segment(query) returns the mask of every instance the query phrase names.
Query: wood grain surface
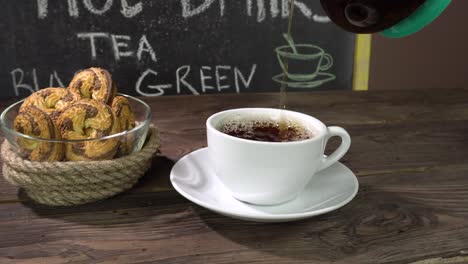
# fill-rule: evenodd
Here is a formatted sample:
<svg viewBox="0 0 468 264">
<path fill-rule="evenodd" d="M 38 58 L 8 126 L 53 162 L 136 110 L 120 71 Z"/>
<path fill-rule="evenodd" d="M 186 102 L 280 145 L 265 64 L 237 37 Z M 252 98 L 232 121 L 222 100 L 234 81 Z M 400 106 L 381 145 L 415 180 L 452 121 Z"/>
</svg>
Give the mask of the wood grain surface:
<svg viewBox="0 0 468 264">
<path fill-rule="evenodd" d="M 161 154 L 154 159 L 152 168 L 132 190 L 107 200 L 87 205 L 65 208 L 54 208 L 33 204 L 22 191 L 0 179 L 0 263 L 233 263 L 412 263 L 421 264 L 444 263 L 468 263 L 468 90 L 392 92 L 328 92 L 288 94 L 288 108 L 314 115 L 329 125 L 344 126 L 352 136 L 353 144 L 343 162 L 359 176 L 360 188 L 358 195 L 351 203 L 336 211 L 314 218 L 298 222 L 279 224 L 261 224 L 231 219 L 211 212 L 188 201 L 172 189 L 168 177 L 171 168 L 176 161 L 189 152 L 206 146 L 204 122 L 209 115 L 221 110 L 240 107 L 276 107 L 279 101 L 278 94 L 219 95 L 214 96 L 145 98 L 153 109 L 154 123 L 161 129 L 162 145 Z M 330 150 L 339 143 L 333 141 Z M 2 109 L 8 104 L 4 102 L 0 104 Z"/>
</svg>

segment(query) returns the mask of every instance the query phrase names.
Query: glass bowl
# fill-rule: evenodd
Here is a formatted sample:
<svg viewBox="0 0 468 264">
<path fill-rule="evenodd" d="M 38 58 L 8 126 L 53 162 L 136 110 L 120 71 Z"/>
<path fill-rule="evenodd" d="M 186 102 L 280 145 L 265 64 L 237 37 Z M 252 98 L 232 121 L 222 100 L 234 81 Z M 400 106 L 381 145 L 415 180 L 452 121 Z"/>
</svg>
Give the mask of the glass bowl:
<svg viewBox="0 0 468 264">
<path fill-rule="evenodd" d="M 84 161 L 107 160 L 116 158 L 140 151 L 144 144 L 147 136 L 152 117 L 151 109 L 144 101 L 128 95 L 120 94 L 119 95 L 126 97 L 134 113 L 136 125 L 134 129 L 98 138 L 91 139 L 69 140 L 60 140 L 44 139 L 23 134 L 13 129 L 14 121 L 24 100 L 19 101 L 13 104 L 4 110 L 0 117 L 0 123 L 4 136 L 11 146 L 11 149 L 21 157 L 33 161 Z"/>
</svg>

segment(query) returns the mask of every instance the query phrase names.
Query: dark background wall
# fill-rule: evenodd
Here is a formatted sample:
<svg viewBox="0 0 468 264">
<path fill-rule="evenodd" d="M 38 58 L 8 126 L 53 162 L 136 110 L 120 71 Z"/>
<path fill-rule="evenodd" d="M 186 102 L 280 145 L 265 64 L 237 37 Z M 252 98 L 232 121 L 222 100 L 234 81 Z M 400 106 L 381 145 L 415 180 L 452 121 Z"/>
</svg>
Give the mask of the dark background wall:
<svg viewBox="0 0 468 264">
<path fill-rule="evenodd" d="M 455 0 L 441 17 L 428 27 L 416 34 L 402 39 L 388 39 L 378 35 L 373 36 L 369 90 L 376 90 L 433 88 L 468 88 L 468 0 Z"/>
<path fill-rule="evenodd" d="M 282 71 L 274 49 L 287 44 L 282 35 L 287 28 L 289 6 L 285 0 L 224 0 L 129 0 L 133 9 L 123 9 L 128 1 L 85 0 L 68 1 L 0 0 L 0 98 L 23 97 L 40 88 L 51 86 L 66 86 L 76 71 L 93 66 L 103 67 L 109 70 L 122 93 L 147 96 L 186 94 L 273 92 L 279 91 Z M 300 0 L 294 20 L 293 35 L 297 44 L 313 44 L 321 47 L 334 58 L 334 65 L 311 80 L 304 82 L 287 80 L 291 91 L 306 91 L 312 89 L 352 89 L 355 36 L 340 29 L 328 21 L 319 0 Z M 297 60 L 290 60 L 290 72 L 312 74 L 317 67 L 319 60 Z M 318 50 L 309 46 L 309 53 L 314 54 Z"/>
</svg>

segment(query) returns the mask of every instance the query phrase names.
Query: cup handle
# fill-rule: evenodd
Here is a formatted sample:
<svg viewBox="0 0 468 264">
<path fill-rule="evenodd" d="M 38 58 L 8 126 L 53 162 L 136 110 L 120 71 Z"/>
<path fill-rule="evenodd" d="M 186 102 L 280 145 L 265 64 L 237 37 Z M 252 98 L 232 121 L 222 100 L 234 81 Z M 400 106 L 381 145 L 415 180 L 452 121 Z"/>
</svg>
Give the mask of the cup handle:
<svg viewBox="0 0 468 264">
<path fill-rule="evenodd" d="M 327 157 L 322 158 L 322 163 L 318 171 L 324 170 L 325 169 L 329 167 L 335 163 L 344 156 L 349 149 L 351 144 L 351 140 L 350 136 L 347 132 L 347 131 L 340 127 L 328 127 L 327 130 L 327 134 L 325 137 L 324 151 L 327 143 L 329 139 L 335 136 L 339 136 L 342 140 L 341 144 L 332 154 Z"/>
<path fill-rule="evenodd" d="M 320 65 L 319 70 L 321 71 L 325 71 L 329 69 L 333 66 L 334 62 L 333 58 L 330 54 L 326 53 L 323 55 L 323 59 L 326 60 L 326 64 L 324 65 Z"/>
</svg>

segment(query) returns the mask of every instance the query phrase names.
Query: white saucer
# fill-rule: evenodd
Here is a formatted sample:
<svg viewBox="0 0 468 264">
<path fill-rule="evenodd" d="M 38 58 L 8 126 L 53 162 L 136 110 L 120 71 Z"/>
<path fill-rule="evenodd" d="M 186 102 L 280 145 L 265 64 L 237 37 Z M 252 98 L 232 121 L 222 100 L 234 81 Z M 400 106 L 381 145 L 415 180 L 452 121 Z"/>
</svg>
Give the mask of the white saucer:
<svg viewBox="0 0 468 264">
<path fill-rule="evenodd" d="M 314 176 L 314 178 L 297 198 L 287 203 L 275 206 L 258 206 L 245 203 L 233 198 L 228 190 L 218 179 L 214 172 L 209 159 L 207 147 L 193 152 L 180 159 L 174 166 L 171 172 L 170 177 L 173 186 L 179 193 L 189 200 L 208 209 L 227 216 L 239 219 L 260 222 L 282 222 L 293 221 L 308 218 L 335 210 L 349 203 L 357 195 L 359 185 L 356 176 L 347 167 L 340 163 L 336 164 Z"/>
</svg>

